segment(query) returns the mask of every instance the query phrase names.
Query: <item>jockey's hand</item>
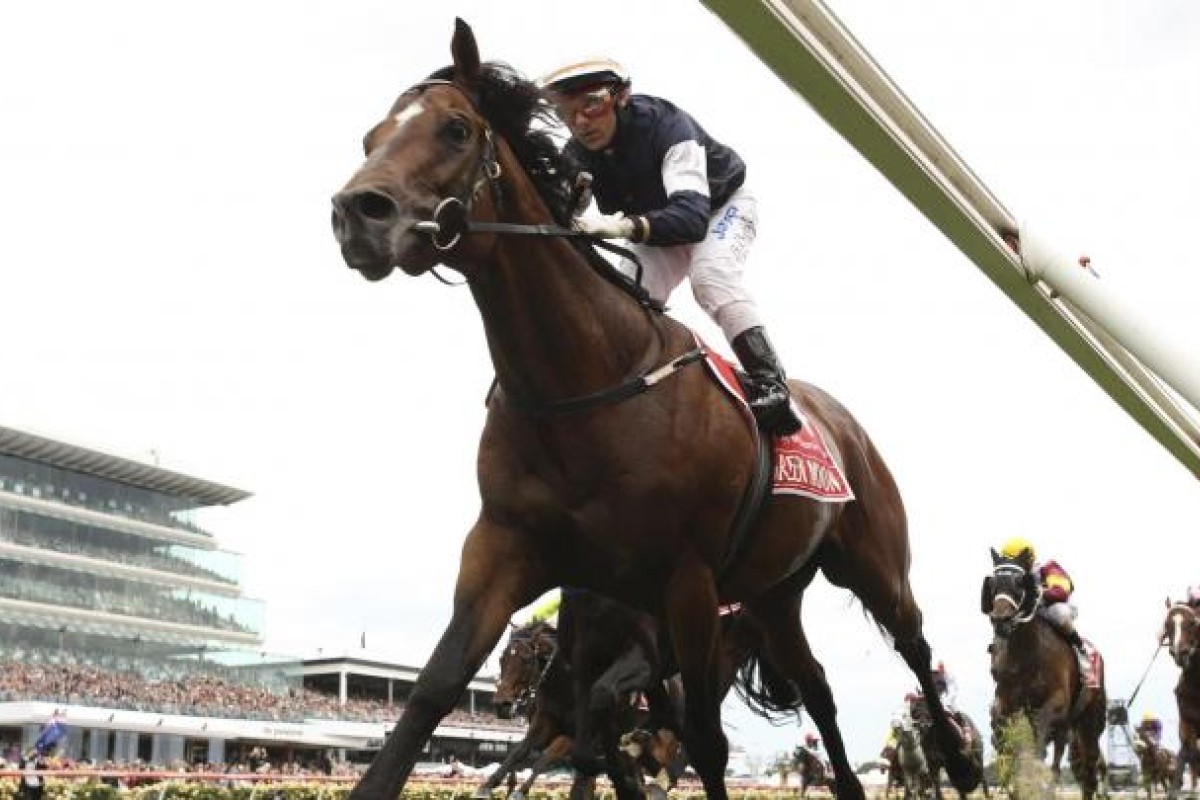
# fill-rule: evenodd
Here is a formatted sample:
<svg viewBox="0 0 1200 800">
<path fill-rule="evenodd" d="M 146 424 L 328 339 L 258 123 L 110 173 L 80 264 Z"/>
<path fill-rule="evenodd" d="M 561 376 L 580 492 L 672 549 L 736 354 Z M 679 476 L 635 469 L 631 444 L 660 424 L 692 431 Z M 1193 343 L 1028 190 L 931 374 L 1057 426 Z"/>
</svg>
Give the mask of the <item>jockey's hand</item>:
<svg viewBox="0 0 1200 800">
<path fill-rule="evenodd" d="M 618 212 L 611 215 L 601 215 L 575 218 L 572 229 L 598 238 L 632 238 L 635 231 L 635 223 L 633 219 L 625 217 L 623 213 Z"/>
</svg>

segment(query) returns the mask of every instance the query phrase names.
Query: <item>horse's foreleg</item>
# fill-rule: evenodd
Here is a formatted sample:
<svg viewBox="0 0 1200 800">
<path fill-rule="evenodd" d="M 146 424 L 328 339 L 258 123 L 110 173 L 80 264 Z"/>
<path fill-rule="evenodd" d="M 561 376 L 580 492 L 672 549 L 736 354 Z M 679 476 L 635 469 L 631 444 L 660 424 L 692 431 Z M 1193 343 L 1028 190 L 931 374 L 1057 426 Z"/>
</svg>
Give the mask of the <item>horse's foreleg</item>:
<svg viewBox="0 0 1200 800">
<path fill-rule="evenodd" d="M 350 795 L 351 800 L 393 800 L 400 794 L 416 760 L 439 722 L 453 709 L 469 683 L 501 637 L 513 612 L 534 599 L 548 586 L 522 550 L 520 533 L 482 520 L 471 530 L 464 545 L 454 597 L 452 618 L 418 678 L 397 724 Z"/>
<path fill-rule="evenodd" d="M 720 633 L 716 587 L 710 570 L 692 558 L 687 557 L 674 571 L 664 587 L 663 604 L 665 620 L 683 685 L 685 722 L 683 737 L 688 756 L 703 784 L 707 800 L 727 800 L 724 775 L 728 759 L 728 744 L 720 722 L 719 659 Z"/>
<path fill-rule="evenodd" d="M 490 798 L 492 791 L 500 785 L 503 780 L 514 772 L 525 760 L 529 758 L 533 750 L 532 736 L 527 735 L 509 753 L 502 762 L 476 791 L 474 797 L 478 800 Z"/>
<path fill-rule="evenodd" d="M 510 796 L 511 800 L 523 800 L 527 797 L 536 778 L 551 767 L 565 761 L 570 754 L 573 744 L 572 738 L 563 734 L 560 734 L 553 739 L 531 766 L 530 774 L 518 789 Z"/>
</svg>

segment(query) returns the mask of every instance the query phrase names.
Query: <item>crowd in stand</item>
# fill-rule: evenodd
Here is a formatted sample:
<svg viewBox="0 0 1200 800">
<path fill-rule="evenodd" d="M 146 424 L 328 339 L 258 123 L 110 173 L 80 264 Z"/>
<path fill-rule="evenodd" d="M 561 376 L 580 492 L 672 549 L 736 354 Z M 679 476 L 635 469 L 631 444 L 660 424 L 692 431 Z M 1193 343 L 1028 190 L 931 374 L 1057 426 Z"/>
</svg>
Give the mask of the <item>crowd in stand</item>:
<svg viewBox="0 0 1200 800">
<path fill-rule="evenodd" d="M 143 671 L 122 670 L 81 663 L 37 663 L 0 657 L 0 701 L 32 700 L 138 711 L 227 718 L 298 722 L 307 719 L 319 719 L 370 722 L 395 722 L 404 706 L 373 699 L 349 698 L 344 705 L 335 696 L 295 686 L 274 689 L 240 682 L 217 674 L 190 673 L 171 676 L 158 671 L 157 679 Z M 457 710 L 446 718 L 446 722 L 477 727 L 511 728 L 522 723 L 499 719 L 495 715 Z"/>
</svg>

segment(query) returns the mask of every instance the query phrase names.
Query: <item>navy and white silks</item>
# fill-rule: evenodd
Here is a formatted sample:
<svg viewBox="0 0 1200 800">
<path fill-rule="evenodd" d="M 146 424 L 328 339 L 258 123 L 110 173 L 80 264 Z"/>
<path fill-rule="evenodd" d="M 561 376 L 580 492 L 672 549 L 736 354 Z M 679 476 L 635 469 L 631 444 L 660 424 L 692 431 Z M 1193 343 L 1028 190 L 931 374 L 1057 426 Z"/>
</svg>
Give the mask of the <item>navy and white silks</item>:
<svg viewBox="0 0 1200 800">
<path fill-rule="evenodd" d="M 574 139 L 567 144 L 565 155 L 593 176 L 592 192 L 598 209 L 607 215 L 617 212 L 644 217 L 650 226 L 646 242 L 631 245 L 645 267 L 643 283 L 653 297 L 662 301 L 688 276 L 697 302 L 731 340 L 746 329 L 763 325 L 754 300 L 741 283 L 747 259 L 756 234 L 757 201 L 745 187 L 746 167 L 736 152 L 709 136 L 691 116 L 665 99 L 635 94 L 618 113 L 618 126 L 611 145 L 603 151 L 591 152 Z M 632 276 L 634 265 L 623 261 L 619 268 Z"/>
</svg>

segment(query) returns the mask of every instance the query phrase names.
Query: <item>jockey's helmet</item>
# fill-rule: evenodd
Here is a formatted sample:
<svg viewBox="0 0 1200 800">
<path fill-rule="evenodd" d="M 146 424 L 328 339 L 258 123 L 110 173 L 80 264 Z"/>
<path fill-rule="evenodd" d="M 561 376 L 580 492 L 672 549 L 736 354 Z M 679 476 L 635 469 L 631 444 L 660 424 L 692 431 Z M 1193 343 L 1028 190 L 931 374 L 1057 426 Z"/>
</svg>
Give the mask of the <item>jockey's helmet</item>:
<svg viewBox="0 0 1200 800">
<path fill-rule="evenodd" d="M 623 66 L 614 60 L 602 57 L 593 57 L 573 61 L 549 72 L 537 81 L 537 85 L 545 91 L 561 95 L 571 95 L 591 89 L 606 87 L 615 92 L 623 90 L 630 85 L 630 76 Z"/>
<path fill-rule="evenodd" d="M 804 741 L 805 745 L 811 748 L 816 746 L 819 741 L 815 734 L 810 732 L 805 735 Z"/>
<path fill-rule="evenodd" d="M 1151 711 L 1146 711 L 1143 715 L 1142 720 L 1142 724 L 1153 724 L 1158 722 L 1157 716 Z"/>
<path fill-rule="evenodd" d="M 1200 585 L 1193 585 L 1189 587 L 1187 596 L 1189 605 L 1200 605 Z"/>
<path fill-rule="evenodd" d="M 1015 559 L 1021 556 L 1023 552 L 1028 551 L 1030 561 L 1036 561 L 1036 552 L 1031 542 L 1026 538 L 1017 536 L 1009 538 L 1002 546 L 1000 554 L 1006 558 Z"/>
</svg>

